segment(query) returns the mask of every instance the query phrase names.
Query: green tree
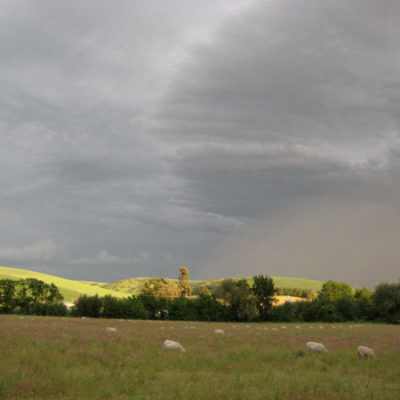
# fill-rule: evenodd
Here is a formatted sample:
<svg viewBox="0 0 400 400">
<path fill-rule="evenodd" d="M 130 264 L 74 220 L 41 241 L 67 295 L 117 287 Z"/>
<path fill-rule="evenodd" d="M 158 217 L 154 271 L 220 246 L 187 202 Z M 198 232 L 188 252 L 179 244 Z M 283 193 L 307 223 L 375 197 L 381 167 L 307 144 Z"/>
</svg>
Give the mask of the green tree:
<svg viewBox="0 0 400 400">
<path fill-rule="evenodd" d="M 171 279 L 157 278 L 152 278 L 144 284 L 140 294 L 144 296 L 153 296 L 157 298 L 163 297 L 168 298 L 175 297 L 179 295 L 179 291 L 178 286 L 175 281 Z"/>
<path fill-rule="evenodd" d="M 337 282 L 330 280 L 325 282 L 322 287 L 318 295 L 318 299 L 322 302 L 331 302 L 343 298 L 353 298 L 353 289 L 349 284 L 341 282 Z"/>
<path fill-rule="evenodd" d="M 253 279 L 254 282 L 252 290 L 255 296 L 256 300 L 256 306 L 259 316 L 262 321 L 266 321 L 273 306 L 275 290 L 273 279 L 267 275 L 265 276 L 260 275 L 258 276 L 254 276 Z"/>
<path fill-rule="evenodd" d="M 101 299 L 97 294 L 93 296 L 81 295 L 74 303 L 74 307 L 73 312 L 75 315 L 88 317 L 92 317 L 96 318 L 100 316 L 103 304 Z"/>
<path fill-rule="evenodd" d="M 385 283 L 381 283 L 376 287 L 375 292 L 372 297 L 376 315 L 377 318 L 385 320 L 386 322 L 395 323 L 400 323 L 400 283 L 395 283 L 391 284 Z"/>
<path fill-rule="evenodd" d="M 199 288 L 198 295 L 202 295 L 209 296 L 211 295 L 211 293 L 208 287 L 207 286 L 203 286 Z"/>
<path fill-rule="evenodd" d="M 217 287 L 214 292 L 215 297 L 221 301 L 225 305 L 229 307 L 230 311 L 230 320 L 239 321 L 249 321 L 255 319 L 256 313 L 256 297 L 251 292 L 248 282 L 244 279 L 237 280 L 231 279 L 224 279 Z"/>
<path fill-rule="evenodd" d="M 8 279 L 2 279 L 4 280 L 0 280 L 0 311 L 3 312 L 7 313 L 12 312 L 15 306 L 16 281 Z"/>
<path fill-rule="evenodd" d="M 373 302 L 373 291 L 369 290 L 369 289 L 364 287 L 364 288 L 355 290 L 354 300 L 355 300 L 356 315 L 358 319 L 369 320 L 373 318 L 373 313 L 374 309 Z"/>
<path fill-rule="evenodd" d="M 192 292 L 192 289 L 189 283 L 189 271 L 185 266 L 181 266 L 179 275 L 178 280 L 178 285 L 179 295 L 182 297 L 189 298 Z"/>
</svg>

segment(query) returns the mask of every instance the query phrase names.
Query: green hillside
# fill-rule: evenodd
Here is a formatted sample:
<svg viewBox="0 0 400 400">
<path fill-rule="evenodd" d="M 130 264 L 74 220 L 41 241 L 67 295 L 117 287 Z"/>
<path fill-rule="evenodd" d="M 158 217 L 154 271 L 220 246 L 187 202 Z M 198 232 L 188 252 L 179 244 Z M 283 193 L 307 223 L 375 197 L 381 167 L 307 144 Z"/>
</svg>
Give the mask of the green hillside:
<svg viewBox="0 0 400 400">
<path fill-rule="evenodd" d="M 108 294 L 118 297 L 125 297 L 129 295 L 135 295 L 139 294 L 145 283 L 152 278 L 147 277 L 131 278 L 111 283 L 80 281 L 71 280 L 55 276 L 28 270 L 6 267 L 0 267 L 0 279 L 16 279 L 35 278 L 43 281 L 47 283 L 54 283 L 60 290 L 64 297 L 64 301 L 71 301 L 83 294 L 104 296 Z M 285 288 L 289 288 L 312 289 L 316 294 L 321 288 L 323 282 L 319 281 L 296 278 L 284 277 L 273 277 L 276 287 Z M 213 280 L 189 280 L 193 290 L 193 295 L 197 295 L 200 288 L 206 286 L 211 290 L 217 286 L 223 279 L 217 279 Z M 252 283 L 252 277 L 245 277 L 250 283 Z"/>
<path fill-rule="evenodd" d="M 100 297 L 109 294 L 118 297 L 124 297 L 128 294 L 97 286 L 97 283 L 76 281 L 63 278 L 33 271 L 15 268 L 5 267 L 0 267 L 0 279 L 14 279 L 12 280 L 20 279 L 33 278 L 41 280 L 49 284 L 53 283 L 57 286 L 64 297 L 64 300 L 68 302 L 72 301 L 76 298 L 83 294 L 92 295 L 98 294 Z"/>
<path fill-rule="evenodd" d="M 113 290 L 126 293 L 135 295 L 139 294 L 143 287 L 146 282 L 153 278 L 144 278 L 138 277 L 140 278 L 130 278 L 115 282 L 102 285 L 102 287 L 112 290 Z"/>
<path fill-rule="evenodd" d="M 272 277 L 275 283 L 275 287 L 284 288 L 312 289 L 315 294 L 321 289 L 323 282 L 314 280 L 310 280 L 298 278 L 282 277 Z M 150 278 L 140 277 L 142 278 L 132 278 L 102 285 L 102 287 L 135 295 L 139 293 L 144 285 Z M 196 295 L 201 287 L 206 286 L 211 290 L 217 286 L 223 279 L 216 279 L 214 280 L 190 280 L 190 284 L 193 289 L 193 295 Z M 236 279 L 247 279 L 251 285 L 252 283 L 252 277 L 246 277 L 242 278 L 233 278 Z"/>
</svg>

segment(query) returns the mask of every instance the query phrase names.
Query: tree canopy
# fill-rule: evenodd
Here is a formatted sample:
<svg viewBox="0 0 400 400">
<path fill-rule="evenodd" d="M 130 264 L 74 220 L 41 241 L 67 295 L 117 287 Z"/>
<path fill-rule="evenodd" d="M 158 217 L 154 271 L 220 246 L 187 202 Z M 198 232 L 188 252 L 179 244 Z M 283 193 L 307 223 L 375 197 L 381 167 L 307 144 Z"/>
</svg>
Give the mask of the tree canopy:
<svg viewBox="0 0 400 400">
<path fill-rule="evenodd" d="M 267 320 L 272 307 L 275 300 L 274 297 L 275 291 L 274 282 L 272 278 L 267 275 L 265 276 L 260 275 L 258 276 L 254 276 L 253 279 L 254 282 L 252 290 L 256 298 L 256 307 L 259 314 L 259 318 L 263 321 Z"/>
</svg>

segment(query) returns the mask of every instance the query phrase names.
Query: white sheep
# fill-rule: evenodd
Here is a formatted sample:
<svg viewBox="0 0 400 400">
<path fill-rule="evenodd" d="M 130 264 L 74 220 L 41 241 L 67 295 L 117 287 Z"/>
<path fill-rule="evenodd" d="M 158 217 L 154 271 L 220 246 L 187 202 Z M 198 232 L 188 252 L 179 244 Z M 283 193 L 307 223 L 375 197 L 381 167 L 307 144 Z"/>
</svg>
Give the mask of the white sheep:
<svg viewBox="0 0 400 400">
<path fill-rule="evenodd" d="M 173 350 L 175 351 L 179 351 L 183 353 L 186 352 L 186 351 L 182 345 L 178 342 L 176 342 L 168 339 L 163 342 L 163 349 Z"/>
<path fill-rule="evenodd" d="M 359 346 L 357 349 L 357 354 L 359 359 L 370 358 L 374 358 L 375 356 L 374 350 L 365 346 Z"/>
<path fill-rule="evenodd" d="M 117 331 L 117 329 L 116 328 L 108 327 L 106 329 L 107 332 L 112 333 L 116 333 Z"/>
<path fill-rule="evenodd" d="M 306 345 L 307 348 L 312 351 L 319 352 L 323 352 L 327 353 L 329 352 L 326 348 L 322 343 L 312 342 L 307 342 Z"/>
<path fill-rule="evenodd" d="M 214 332 L 215 334 L 220 335 L 224 335 L 225 331 L 224 333 L 224 330 L 220 329 L 215 329 Z"/>
</svg>

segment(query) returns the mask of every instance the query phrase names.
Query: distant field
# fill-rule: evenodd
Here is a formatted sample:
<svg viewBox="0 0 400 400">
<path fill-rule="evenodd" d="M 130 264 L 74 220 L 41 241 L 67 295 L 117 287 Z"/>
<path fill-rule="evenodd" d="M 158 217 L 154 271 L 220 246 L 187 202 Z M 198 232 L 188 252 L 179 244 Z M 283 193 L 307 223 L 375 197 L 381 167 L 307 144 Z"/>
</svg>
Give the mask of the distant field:
<svg viewBox="0 0 400 400">
<path fill-rule="evenodd" d="M 157 321 L 120 321 L 116 320 L 5 316 L 0 314 L 0 353 L 3 361 L 0 365 L 0 398 L 7 400 L 30 399 L 52 399 L 184 400 L 266 400 L 270 399 L 289 400 L 372 400 L 396 400 L 400 398 L 400 326 L 369 324 L 356 325 L 344 324 L 242 324 Z M 359 361 L 354 350 L 361 344 L 374 348 L 377 355 L 376 359 Z M 164 339 L 178 340 L 186 349 L 186 354 L 174 353 L 161 349 Z M 323 342 L 329 350 L 329 354 L 308 353 L 304 347 L 307 341 Z M 217 336 L 213 332 L 215 328 L 225 329 L 225 335 Z M 118 328 L 118 333 L 106 333 L 106 327 Z"/>
<path fill-rule="evenodd" d="M 287 296 L 281 295 L 277 296 L 275 296 L 276 301 L 275 305 L 280 305 L 284 304 L 287 300 Z M 307 299 L 298 297 L 290 296 L 290 302 L 307 301 L 308 301 Z"/>
<path fill-rule="evenodd" d="M 71 301 L 83 294 L 92 295 L 99 294 L 97 295 L 103 296 L 109 294 L 118 297 L 122 297 L 127 296 L 127 294 L 103 288 L 92 284 L 88 282 L 83 282 L 66 279 L 51 275 L 41 273 L 33 271 L 6 267 L 0 267 L 0 279 L 14 279 L 35 278 L 43 281 L 47 283 L 54 283 L 60 290 L 64 297 L 64 301 Z"/>
<path fill-rule="evenodd" d="M 311 289 L 316 293 L 320 290 L 323 284 L 323 282 L 314 280 L 295 278 L 285 277 L 273 277 L 274 283 L 275 283 L 275 287 L 290 288 Z"/>
</svg>

